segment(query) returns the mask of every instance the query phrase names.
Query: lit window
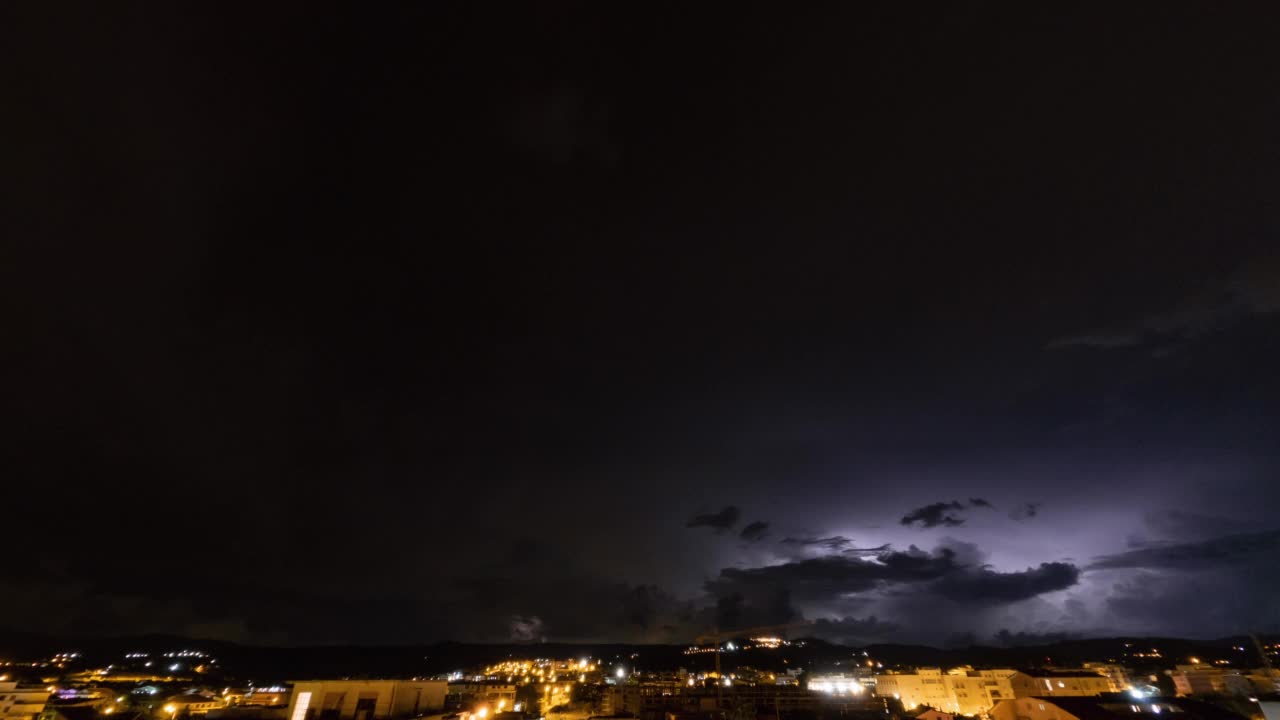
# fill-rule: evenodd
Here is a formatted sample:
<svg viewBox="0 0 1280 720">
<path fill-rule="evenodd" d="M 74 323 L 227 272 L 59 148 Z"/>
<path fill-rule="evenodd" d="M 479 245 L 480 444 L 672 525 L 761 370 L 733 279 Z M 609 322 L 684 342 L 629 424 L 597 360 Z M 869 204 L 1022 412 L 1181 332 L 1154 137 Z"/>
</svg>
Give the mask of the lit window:
<svg viewBox="0 0 1280 720">
<path fill-rule="evenodd" d="M 299 692 L 298 698 L 291 720 L 304 720 L 306 715 L 312 693 L 310 692 Z"/>
</svg>

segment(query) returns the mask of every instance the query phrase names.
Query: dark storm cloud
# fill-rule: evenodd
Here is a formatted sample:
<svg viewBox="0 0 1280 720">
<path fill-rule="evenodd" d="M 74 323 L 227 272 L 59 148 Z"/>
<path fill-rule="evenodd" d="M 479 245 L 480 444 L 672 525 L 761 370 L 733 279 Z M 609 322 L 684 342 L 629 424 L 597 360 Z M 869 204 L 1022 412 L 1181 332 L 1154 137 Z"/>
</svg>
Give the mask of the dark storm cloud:
<svg viewBox="0 0 1280 720">
<path fill-rule="evenodd" d="M 1128 326 L 1083 332 L 1054 339 L 1047 346 L 1053 349 L 1088 348 L 1100 350 L 1120 350 L 1138 347 L 1150 348 L 1164 345 L 1168 349 L 1169 344 L 1198 339 L 1211 331 L 1229 326 L 1251 316 L 1272 314 L 1280 311 L 1280 255 L 1262 255 L 1246 260 L 1224 279 L 1209 284 L 1198 292 L 1184 298 L 1173 306 L 1141 316 Z"/>
<path fill-rule="evenodd" d="M 848 548 L 840 551 L 842 554 L 867 556 L 878 555 L 891 549 L 891 544 L 886 543 L 880 546 L 864 548 Z"/>
<path fill-rule="evenodd" d="M 864 618 L 848 616 L 836 619 L 823 618 L 814 622 L 811 632 L 814 636 L 835 642 L 850 644 L 867 644 L 884 641 L 893 637 L 901 628 L 901 624 L 881 620 L 872 615 Z"/>
<path fill-rule="evenodd" d="M 1009 517 L 1014 520 L 1023 521 L 1031 519 L 1037 516 L 1042 503 L 1034 502 L 1027 502 L 1021 504 L 1010 510 Z"/>
<path fill-rule="evenodd" d="M 921 527 L 928 528 L 940 526 L 948 526 L 952 527 L 964 524 L 964 519 L 954 513 L 963 510 L 965 506 L 957 501 L 933 503 L 916 509 L 903 516 L 900 520 L 900 524 L 908 526 L 918 523 Z"/>
<path fill-rule="evenodd" d="M 1096 332 L 1092 333 L 1085 333 L 1058 338 L 1050 342 L 1048 347 L 1052 349 L 1064 348 L 1083 347 L 1103 349 L 1129 348 L 1142 345 L 1143 339 L 1141 335 L 1130 332 Z"/>
<path fill-rule="evenodd" d="M 966 518 L 962 516 L 963 511 L 974 508 L 994 509 L 993 505 L 984 498 L 970 498 L 966 504 L 958 501 L 938 502 L 916 508 L 900 519 L 900 524 L 907 526 L 918 524 L 923 528 L 931 528 L 940 526 L 955 527 L 965 524 Z"/>
<path fill-rule="evenodd" d="M 1224 516 L 1185 510 L 1175 509 L 1149 512 L 1144 515 L 1143 519 L 1150 532 L 1159 538 L 1177 538 L 1181 541 L 1202 540 L 1239 533 L 1242 529 L 1237 521 Z M 1150 544 L 1144 540 L 1134 546 Z"/>
<path fill-rule="evenodd" d="M 723 568 L 717 578 L 707 582 L 707 590 L 719 598 L 748 590 L 784 588 L 799 600 L 828 600 L 844 594 L 868 591 L 886 584 L 917 583 L 941 578 L 956 568 L 951 550 L 930 554 L 913 547 L 910 551 L 885 553 L 872 560 L 839 556 L 826 556 L 755 568 Z"/>
<path fill-rule="evenodd" d="M 102 574 L 79 572 L 76 580 L 64 575 L 1 575 L 0 615 L 35 618 L 24 624 L 28 630 L 63 635 L 100 635 L 103 628 L 127 628 L 134 633 L 175 633 L 190 637 L 268 645 L 284 643 L 303 632 L 319 642 L 341 642 L 344 636 L 341 629 L 350 616 L 350 603 L 345 597 L 302 587 L 280 589 L 238 575 L 215 572 L 191 573 L 186 565 L 168 570 L 150 566 L 159 576 L 172 571 L 182 574 L 184 587 L 195 589 L 191 595 L 177 595 L 166 582 L 135 582 L 116 565 L 102 565 Z M 370 637 L 390 642 L 398 633 L 438 633 L 445 629 L 417 612 L 422 601 L 406 591 L 390 590 L 369 601 L 375 618 L 368 618 L 366 629 Z M 330 628 L 329 635 L 319 634 L 319 628 Z M 121 576 L 118 582 L 109 576 L 113 574 Z"/>
<path fill-rule="evenodd" d="M 718 532 L 723 532 L 735 526 L 740 516 L 740 510 L 735 506 L 730 505 L 723 508 L 719 512 L 698 514 L 688 520 L 684 526 L 688 528 L 709 527 Z"/>
<path fill-rule="evenodd" d="M 764 539 L 768 533 L 769 523 L 764 521 L 755 521 L 744 526 L 740 533 L 740 537 L 745 540 L 752 542 L 756 542 Z"/>
<path fill-rule="evenodd" d="M 951 574 L 939 580 L 931 589 L 957 602 L 980 605 L 1012 603 L 1072 587 L 1079 582 L 1080 570 L 1072 564 L 1060 562 L 1043 563 L 1037 567 L 1018 572 L 997 572 L 984 567 Z"/>
<path fill-rule="evenodd" d="M 512 617 L 509 624 L 510 631 L 509 636 L 510 641 L 523 643 L 545 641 L 546 637 L 544 624 L 540 617 L 534 616 L 517 616 Z"/>
<path fill-rule="evenodd" d="M 800 538 L 794 537 L 786 537 L 780 542 L 787 545 L 793 545 L 803 547 L 816 547 L 832 551 L 840 550 L 853 542 L 847 537 L 836 535 L 837 536 Z"/>
<path fill-rule="evenodd" d="M 669 592 L 654 585 L 634 585 L 592 574 L 579 573 L 556 576 L 545 573 L 545 566 L 539 566 L 539 571 L 515 576 L 509 574 L 459 579 L 452 586 L 457 592 L 456 601 L 434 611 L 450 616 L 454 639 L 472 641 L 518 640 L 530 635 L 583 642 L 672 642 L 685 640 L 698 629 L 705 615 L 695 603 L 677 598 Z M 508 618 L 505 624 L 495 622 L 495 618 Z"/>
<path fill-rule="evenodd" d="M 777 624 L 791 622 L 801 615 L 793 604 L 789 590 L 783 587 L 753 587 L 744 592 L 734 592 L 716 597 L 713 611 L 715 628 L 726 629 Z"/>
<path fill-rule="evenodd" d="M 820 601 L 830 602 L 847 595 L 877 590 L 930 593 L 958 603 L 978 605 L 994 605 L 1011 603 L 1071 587 L 1079 581 L 1079 569 L 1068 563 L 1046 563 L 1018 572 L 1000 572 L 965 561 L 966 554 L 979 555 L 968 543 L 956 547 L 941 547 L 930 553 L 913 547 L 906 551 L 881 553 L 871 560 L 844 556 L 827 556 L 755 568 L 724 568 L 717 578 L 707 582 L 707 590 L 716 597 L 739 596 L 750 597 L 754 592 L 784 590 L 797 602 Z"/>
<path fill-rule="evenodd" d="M 1139 548 L 1125 552 L 1099 557 L 1089 566 L 1089 570 L 1133 568 L 1179 570 L 1194 570 L 1206 568 L 1217 568 L 1228 564 L 1245 563 L 1260 559 L 1273 559 L 1280 564 L 1280 529 L 1262 532 L 1233 534 L 1191 543 L 1178 543 Z"/>
<path fill-rule="evenodd" d="M 1076 639 L 1081 636 L 1075 633 L 1055 632 L 1039 633 L 1035 632 L 1019 631 L 1015 632 L 1003 627 L 992 638 L 992 644 L 1001 647 L 1013 647 L 1036 646 L 1044 645 Z"/>
<path fill-rule="evenodd" d="M 1274 572 L 1275 558 L 1260 558 L 1252 563 L 1221 568 L 1205 567 L 1193 572 L 1138 571 L 1113 584 L 1103 605 L 1106 615 L 1101 622 L 1137 633 L 1149 633 L 1172 630 L 1174 634 L 1193 637 L 1219 637 L 1255 632 L 1280 633 L 1280 607 L 1274 600 L 1280 589 L 1280 581 Z"/>
<path fill-rule="evenodd" d="M 940 526 L 958 526 L 963 524 L 965 520 L 952 513 L 963 509 L 964 506 L 956 501 L 933 503 L 916 509 L 903 516 L 900 520 L 900 524 L 909 526 L 918 523 L 921 527 L 930 528 Z"/>
</svg>

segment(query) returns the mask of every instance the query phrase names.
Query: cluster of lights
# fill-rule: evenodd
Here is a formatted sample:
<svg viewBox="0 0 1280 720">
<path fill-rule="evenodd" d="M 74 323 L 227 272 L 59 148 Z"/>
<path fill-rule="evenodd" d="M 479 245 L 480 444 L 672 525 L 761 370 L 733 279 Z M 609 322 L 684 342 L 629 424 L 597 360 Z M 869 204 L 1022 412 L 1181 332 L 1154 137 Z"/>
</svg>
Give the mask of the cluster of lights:
<svg viewBox="0 0 1280 720">
<path fill-rule="evenodd" d="M 200 651 L 180 650 L 182 651 L 173 651 L 164 654 L 164 657 L 175 658 L 180 657 L 184 658 L 187 657 L 193 657 L 202 658 L 207 656 L 206 654 Z"/>
<path fill-rule="evenodd" d="M 489 679 L 503 677 L 509 682 L 519 682 L 523 684 L 551 682 L 556 682 L 561 675 L 578 675 L 579 681 L 585 681 L 587 672 L 596 672 L 597 666 L 594 660 L 585 658 L 574 660 L 554 660 L 540 658 L 531 660 L 510 660 L 486 667 L 478 679 Z M 459 672 L 448 675 L 450 680 L 462 679 L 463 674 Z"/>
<path fill-rule="evenodd" d="M 865 689 L 861 683 L 844 679 L 838 679 L 834 680 L 816 680 L 808 682 L 808 690 L 818 692 L 830 695 L 842 695 L 846 694 L 859 695 L 863 693 Z"/>
<path fill-rule="evenodd" d="M 463 720 L 484 720 L 489 716 L 490 712 L 488 706 L 483 706 L 469 713 L 461 713 L 460 715 Z M 498 702 L 494 711 L 495 715 L 504 711 L 506 700 Z M 512 709 L 515 712 L 521 712 L 523 705 L 522 703 L 515 703 Z"/>
<path fill-rule="evenodd" d="M 124 655 L 124 658 L 129 659 L 142 659 L 151 657 L 149 653 L 139 652 L 129 653 Z"/>
</svg>

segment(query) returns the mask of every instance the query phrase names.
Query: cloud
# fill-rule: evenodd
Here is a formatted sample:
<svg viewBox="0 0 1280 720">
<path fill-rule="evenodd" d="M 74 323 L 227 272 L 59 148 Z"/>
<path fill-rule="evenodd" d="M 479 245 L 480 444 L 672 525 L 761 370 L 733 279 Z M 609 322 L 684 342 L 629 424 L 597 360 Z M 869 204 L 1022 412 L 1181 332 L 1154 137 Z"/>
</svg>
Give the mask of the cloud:
<svg viewBox="0 0 1280 720">
<path fill-rule="evenodd" d="M 813 625 L 811 635 L 831 641 L 850 644 L 865 644 L 884 641 L 894 636 L 902 627 L 897 623 L 880 620 L 874 615 L 863 618 L 847 617 L 832 619 L 819 619 Z"/>
<path fill-rule="evenodd" d="M 953 501 L 949 502 L 938 502 L 917 508 L 900 518 L 900 524 L 908 526 L 919 523 L 921 527 L 930 528 L 942 525 L 952 527 L 964 524 L 964 519 L 952 513 L 962 510 L 966 507 L 958 502 Z"/>
<path fill-rule="evenodd" d="M 754 568 L 723 568 L 718 577 L 706 583 L 707 590 L 716 597 L 754 594 L 761 589 L 787 588 L 794 597 L 804 600 L 829 600 L 844 594 L 874 590 L 883 584 L 909 583 L 940 578 L 955 567 L 952 552 L 947 550 L 932 555 L 913 547 L 909 551 L 884 553 L 873 560 L 831 555 Z"/>
<path fill-rule="evenodd" d="M 949 575 L 938 581 L 932 589 L 957 602 L 984 605 L 1016 602 L 1072 587 L 1079 582 L 1080 570 L 1072 564 L 1061 562 L 1051 562 L 1024 571 L 1003 573 L 984 568 Z"/>
<path fill-rule="evenodd" d="M 768 533 L 769 523 L 762 521 L 755 521 L 744 526 L 740 533 L 741 538 L 750 542 L 757 542 L 764 539 Z"/>
<path fill-rule="evenodd" d="M 1238 532 L 1242 529 L 1237 522 L 1227 517 L 1180 510 L 1157 511 L 1147 512 L 1143 519 L 1149 530 L 1157 536 L 1176 538 L 1184 542 L 1194 539 L 1199 540 L 1228 535 Z M 1135 546 L 1150 544 L 1144 540 L 1134 543 Z"/>
<path fill-rule="evenodd" d="M 699 514 L 695 515 L 687 521 L 685 527 L 691 528 L 700 527 L 709 527 L 718 532 L 723 532 L 735 526 L 740 516 L 740 510 L 735 506 L 730 505 L 723 508 L 719 512 Z"/>
<path fill-rule="evenodd" d="M 1027 502 L 1019 505 L 1012 509 L 1008 514 L 1011 519 L 1018 521 L 1025 521 L 1033 518 L 1037 516 L 1042 503 L 1036 502 Z"/>
<path fill-rule="evenodd" d="M 892 546 L 888 542 L 879 546 L 867 548 L 849 548 L 842 550 L 842 554 L 851 555 L 877 555 L 890 550 Z"/>
<path fill-rule="evenodd" d="M 1273 559 L 1280 563 L 1280 529 L 1262 532 L 1230 534 L 1196 542 L 1148 546 L 1120 553 L 1097 557 L 1087 570 L 1132 568 L 1182 570 L 1216 569 L 1228 564 L 1247 562 L 1259 559 Z"/>
<path fill-rule="evenodd" d="M 456 580 L 450 589 L 458 594 L 457 600 L 446 605 L 437 605 L 434 610 L 449 617 L 454 639 L 464 641 L 491 642 L 514 636 L 518 626 L 509 622 L 506 627 L 494 627 L 488 622 L 493 616 L 519 619 L 526 630 L 535 619 L 541 636 L 569 642 L 626 642 L 657 643 L 683 641 L 706 622 L 696 622 L 700 605 L 690 600 L 684 600 L 655 585 L 635 585 L 584 572 L 569 577 L 548 575 L 540 565 L 539 572 L 513 576 L 490 576 Z"/>
<path fill-rule="evenodd" d="M 1143 345 L 1143 337 L 1139 333 L 1124 331 L 1109 332 L 1104 330 L 1067 336 L 1051 340 L 1046 347 L 1053 349 L 1086 348 L 1111 349 L 1118 349 L 1135 347 Z"/>
<path fill-rule="evenodd" d="M 1280 631 L 1280 609 L 1273 600 L 1280 589 L 1272 562 L 1259 562 L 1246 568 L 1188 573 L 1168 573 L 1140 571 L 1112 586 L 1103 606 L 1110 622 L 1128 632 L 1148 634 L 1164 633 L 1201 637 L 1217 637 L 1248 632 L 1273 633 Z"/>
<path fill-rule="evenodd" d="M 1081 636 L 1077 634 L 1065 632 L 1052 632 L 1042 633 L 1022 631 L 1013 632 L 1006 628 L 1002 628 L 992 638 L 994 644 L 1001 647 L 1018 647 L 1046 645 L 1076 639 Z"/>
<path fill-rule="evenodd" d="M 1250 258 L 1242 263 L 1225 280 L 1208 286 L 1165 309 L 1138 317 L 1126 325 L 1071 334 L 1051 340 L 1046 346 L 1051 349 L 1083 348 L 1101 350 L 1121 350 L 1131 348 L 1161 349 L 1159 354 L 1168 354 L 1169 345 L 1196 340 L 1215 330 L 1231 325 L 1249 317 L 1280 312 L 1280 254 Z"/>
<path fill-rule="evenodd" d="M 849 537 L 835 535 L 837 536 L 801 538 L 791 537 L 784 538 L 781 542 L 788 545 L 796 545 L 804 547 L 816 547 L 827 550 L 834 551 L 840 550 L 853 542 Z"/>
<path fill-rule="evenodd" d="M 533 642 L 545 640 L 545 632 L 543 620 L 536 616 L 517 616 L 512 617 L 509 624 L 510 628 L 510 640 L 514 642 Z"/>
<path fill-rule="evenodd" d="M 968 509 L 979 508 L 994 509 L 993 505 L 986 499 L 978 497 L 971 497 L 966 504 L 958 501 L 937 502 L 914 509 L 900 519 L 900 524 L 909 526 L 917 523 L 924 528 L 943 526 L 953 527 L 963 525 L 965 520 L 961 513 Z"/>
<path fill-rule="evenodd" d="M 739 596 L 748 598 L 782 589 L 798 602 L 830 602 L 851 594 L 909 588 L 911 593 L 928 592 L 961 604 L 993 605 L 1014 602 L 1074 586 L 1079 580 L 1079 569 L 1068 563 L 1047 563 L 1021 571 L 1004 573 L 963 561 L 967 557 L 982 557 L 971 545 L 961 543 L 959 548 L 941 547 L 929 553 L 913 546 L 906 551 L 884 552 L 872 559 L 841 556 L 826 556 L 754 568 L 725 568 L 706 585 L 708 592 L 717 597 Z"/>
</svg>

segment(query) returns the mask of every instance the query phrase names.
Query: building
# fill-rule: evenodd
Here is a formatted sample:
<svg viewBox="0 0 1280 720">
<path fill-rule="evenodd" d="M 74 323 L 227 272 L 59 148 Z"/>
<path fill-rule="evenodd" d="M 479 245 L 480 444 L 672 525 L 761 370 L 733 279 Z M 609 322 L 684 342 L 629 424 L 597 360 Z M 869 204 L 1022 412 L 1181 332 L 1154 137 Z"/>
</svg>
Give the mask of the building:
<svg viewBox="0 0 1280 720">
<path fill-rule="evenodd" d="M 1237 671 L 1201 664 L 1191 665 L 1179 665 L 1170 674 L 1178 696 L 1183 697 L 1193 695 L 1227 695 L 1245 697 L 1257 692 L 1249 678 Z"/>
<path fill-rule="evenodd" d="M 163 704 L 157 709 L 157 715 L 163 718 L 179 718 L 204 715 L 212 710 L 217 710 L 226 706 L 220 698 L 196 693 L 185 693 L 168 697 Z"/>
<path fill-rule="evenodd" d="M 47 705 L 39 715 L 37 720 L 100 720 L 101 715 L 97 708 L 86 705 L 65 706 L 59 705 Z M 106 709 L 103 714 L 115 715 L 114 709 Z M 121 713 L 115 717 L 122 718 L 129 717 L 128 713 Z"/>
<path fill-rule="evenodd" d="M 857 695 L 870 692 L 875 686 L 876 677 L 870 672 L 856 672 L 854 673 L 842 673 L 814 674 L 808 679 L 807 686 L 809 690 L 825 693 L 831 695 Z"/>
<path fill-rule="evenodd" d="M 516 703 L 517 685 L 511 683 L 478 681 L 480 682 L 454 682 L 448 684 L 445 707 L 454 708 L 466 708 L 486 706 L 494 713 L 513 709 Z M 562 688 L 557 686 L 557 698 Z M 551 696 L 549 690 L 546 695 Z"/>
<path fill-rule="evenodd" d="M 882 697 L 891 696 L 901 701 L 905 709 L 930 708 L 961 715 L 983 715 L 1002 700 L 1035 696 L 1095 696 L 1111 692 L 1111 679 L 1089 670 L 1023 670 L 1007 669 L 975 670 L 968 668 L 959 668 L 944 673 L 939 668 L 922 668 L 912 674 L 886 674 L 877 676 L 876 694 Z"/>
<path fill-rule="evenodd" d="M 1182 698 L 1156 698 L 1136 699 L 1120 694 L 1109 694 L 1102 697 L 1031 697 L 1000 701 L 991 713 L 992 720 L 1165 720 L 1170 716 L 1183 720 L 1244 720 L 1240 716 L 1209 703 Z"/>
<path fill-rule="evenodd" d="M 228 692 L 227 703 L 248 706 L 271 707 L 280 707 L 288 704 L 291 696 L 289 689 L 282 686 L 265 686 L 261 687 L 251 687 L 242 692 L 239 697 L 233 700 Z"/>
<path fill-rule="evenodd" d="M 1280 694 L 1272 694 L 1259 697 L 1259 704 L 1263 713 L 1265 720 L 1280 720 Z"/>
<path fill-rule="evenodd" d="M 14 681 L 0 682 L 0 720 L 32 720 L 44 710 L 50 696 L 50 690 L 45 687 L 20 687 L 18 683 Z"/>
<path fill-rule="evenodd" d="M 951 713 L 942 712 L 934 709 L 930 709 L 920 714 L 915 716 L 916 720 L 955 720 L 956 716 Z"/>
<path fill-rule="evenodd" d="M 389 680 L 315 680 L 311 681 L 295 681 L 287 715 L 288 720 L 380 720 L 392 718 L 408 718 L 443 709 L 448 685 L 447 681 Z"/>
<path fill-rule="evenodd" d="M 1259 668 L 1247 674 L 1246 678 L 1250 681 L 1254 688 L 1255 692 L 1258 696 L 1273 696 L 1280 692 L 1280 670 L 1276 670 L 1271 668 Z"/>
<path fill-rule="evenodd" d="M 717 686 L 710 680 L 711 685 L 674 682 L 632 682 L 611 687 L 605 696 L 603 714 L 613 716 L 625 715 L 643 720 L 663 720 L 668 717 L 698 717 L 708 714 L 718 715 L 722 711 L 752 704 L 760 715 L 776 716 L 798 711 L 812 711 L 821 706 L 837 709 L 865 703 L 867 694 L 846 694 L 838 695 L 809 690 L 793 684 L 757 683 L 735 683 Z"/>
<path fill-rule="evenodd" d="M 1127 667 L 1118 664 L 1086 662 L 1081 666 L 1085 669 L 1096 672 L 1107 677 L 1110 681 L 1111 692 L 1119 693 L 1127 691 L 1134 684 Z"/>
<path fill-rule="evenodd" d="M 891 697 L 900 701 L 907 710 L 932 707 L 953 709 L 955 705 L 955 697 L 941 668 L 917 668 L 916 673 L 901 673 L 891 672 L 876 676 L 876 695 L 883 697 Z"/>
<path fill-rule="evenodd" d="M 664 679 L 662 680 L 632 681 L 609 686 L 602 697 L 602 713 L 606 715 L 617 715 L 628 714 L 633 717 L 661 717 L 666 710 L 676 705 L 676 697 L 688 686 L 676 679 Z"/>
</svg>

